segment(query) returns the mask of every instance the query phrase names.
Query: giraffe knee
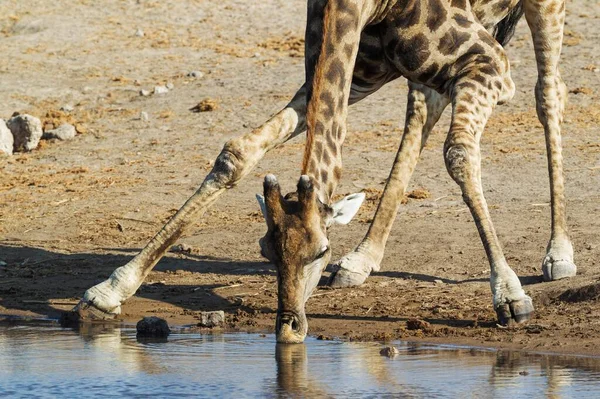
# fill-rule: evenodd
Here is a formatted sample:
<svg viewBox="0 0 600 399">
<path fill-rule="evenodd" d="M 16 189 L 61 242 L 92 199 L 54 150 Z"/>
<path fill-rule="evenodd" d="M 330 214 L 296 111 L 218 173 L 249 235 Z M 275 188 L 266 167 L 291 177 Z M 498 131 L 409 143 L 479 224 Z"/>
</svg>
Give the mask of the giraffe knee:
<svg viewBox="0 0 600 399">
<path fill-rule="evenodd" d="M 472 161 L 469 152 L 465 146 L 461 144 L 452 144 L 446 148 L 444 153 L 445 163 L 448 172 L 454 181 L 460 185 L 470 179 L 472 170 Z"/>
</svg>

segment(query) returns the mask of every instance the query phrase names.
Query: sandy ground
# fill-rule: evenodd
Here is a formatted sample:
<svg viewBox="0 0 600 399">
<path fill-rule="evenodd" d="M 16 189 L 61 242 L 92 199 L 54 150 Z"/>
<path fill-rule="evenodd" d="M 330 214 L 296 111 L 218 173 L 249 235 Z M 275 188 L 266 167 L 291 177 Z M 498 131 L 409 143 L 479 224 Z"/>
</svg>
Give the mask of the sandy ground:
<svg viewBox="0 0 600 399">
<path fill-rule="evenodd" d="M 72 307 L 87 288 L 103 279 L 133 256 L 191 194 L 206 175 L 225 141 L 258 126 L 287 102 L 303 80 L 302 40 L 306 5 L 304 0 L 271 0 L 255 4 L 240 0 L 128 1 L 102 3 L 86 0 L 32 1 L 5 0 L 0 3 L 0 117 L 8 119 L 15 110 L 41 117 L 48 127 L 66 120 L 76 124 L 81 133 L 70 142 L 46 142 L 37 150 L 0 159 L 0 315 L 54 316 Z M 541 282 L 541 262 L 549 234 L 549 193 L 543 132 L 535 114 L 533 90 L 536 77 L 533 49 L 526 24 L 522 20 L 508 50 L 518 91 L 511 103 L 498 107 L 482 140 L 485 193 L 508 259 L 536 303 L 537 317 L 526 327 L 512 331 L 496 327 L 488 280 L 489 268 L 472 219 L 443 164 L 442 145 L 448 125 L 447 113 L 434 131 L 408 190 L 427 190 L 429 199 L 409 199 L 398 215 L 380 271 L 359 288 L 335 290 L 319 288 L 307 306 L 311 334 L 348 339 L 410 339 L 600 355 L 600 240 L 600 111 L 598 104 L 600 89 L 600 9 L 595 0 L 570 0 L 561 70 L 571 93 L 564 126 L 564 149 L 569 221 L 579 274 L 569 281 Z M 300 137 L 267 155 L 251 176 L 225 195 L 194 226 L 181 241 L 191 249 L 189 253 L 170 253 L 156 267 L 138 293 L 123 306 L 123 320 L 131 322 L 149 314 L 164 317 L 172 324 L 195 324 L 200 310 L 226 310 L 230 330 L 273 331 L 276 305 L 275 271 L 260 257 L 257 242 L 265 230 L 254 197 L 265 174 L 276 172 L 285 190 L 290 192 L 298 178 L 304 138 Z M 331 230 L 334 259 L 353 249 L 366 231 L 398 145 L 405 112 L 406 84 L 399 79 L 350 109 L 341 194 L 365 190 L 369 199 L 354 222 Z M 140 96 L 138 91 L 170 82 L 175 86 L 168 94 Z M 204 99 L 218 104 L 210 112 L 194 113 L 188 110 Z M 411 331 L 406 323 L 411 318 L 426 320 L 431 326 Z M 202 71 L 201 78 L 186 77 L 189 71 Z M 59 112 L 64 105 L 74 106 L 71 113 Z M 147 122 L 139 117 L 142 110 L 149 115 Z"/>
</svg>

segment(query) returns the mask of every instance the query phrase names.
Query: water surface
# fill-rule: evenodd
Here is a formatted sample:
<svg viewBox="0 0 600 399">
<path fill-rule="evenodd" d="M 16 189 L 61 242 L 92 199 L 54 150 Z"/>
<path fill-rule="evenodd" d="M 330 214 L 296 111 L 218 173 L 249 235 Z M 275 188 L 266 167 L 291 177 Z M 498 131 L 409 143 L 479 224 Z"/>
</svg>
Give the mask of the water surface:
<svg viewBox="0 0 600 399">
<path fill-rule="evenodd" d="M 166 342 L 142 342 L 137 340 L 134 328 L 96 325 L 83 327 L 78 331 L 47 325 L 0 325 L 0 397 L 146 397 L 150 395 L 182 397 L 349 397 L 481 398 L 560 397 L 595 398 L 600 396 L 600 358 L 563 356 L 401 342 L 394 342 L 401 354 L 392 359 L 379 355 L 382 344 L 320 341 L 309 337 L 304 345 L 276 345 L 274 335 L 173 333 Z"/>
</svg>

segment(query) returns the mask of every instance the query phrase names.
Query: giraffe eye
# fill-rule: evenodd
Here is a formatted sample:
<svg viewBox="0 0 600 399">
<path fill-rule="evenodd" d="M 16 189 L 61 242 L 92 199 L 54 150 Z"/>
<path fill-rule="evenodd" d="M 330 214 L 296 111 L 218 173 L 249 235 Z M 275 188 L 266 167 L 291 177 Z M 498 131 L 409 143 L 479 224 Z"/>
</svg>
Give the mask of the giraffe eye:
<svg viewBox="0 0 600 399">
<path fill-rule="evenodd" d="M 327 247 L 324 247 L 320 253 L 319 253 L 315 259 L 319 259 L 323 257 L 324 257 L 324 256 L 327 252 L 329 249 L 329 247 L 325 246 Z"/>
</svg>

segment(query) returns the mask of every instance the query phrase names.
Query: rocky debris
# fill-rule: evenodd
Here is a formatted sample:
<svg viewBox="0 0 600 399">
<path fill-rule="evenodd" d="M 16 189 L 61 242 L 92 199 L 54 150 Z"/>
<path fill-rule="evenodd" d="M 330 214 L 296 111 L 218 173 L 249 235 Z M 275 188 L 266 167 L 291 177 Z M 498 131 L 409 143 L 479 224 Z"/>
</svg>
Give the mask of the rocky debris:
<svg viewBox="0 0 600 399">
<path fill-rule="evenodd" d="M 166 94 L 170 91 L 169 90 L 166 86 L 155 86 L 154 89 L 154 93 L 155 95 Z"/>
<path fill-rule="evenodd" d="M 430 323 L 426 321 L 419 319 L 409 319 L 407 322 L 407 329 L 410 330 L 414 330 L 431 331 L 432 327 Z"/>
<path fill-rule="evenodd" d="M 400 352 L 396 347 L 392 346 L 388 346 L 380 350 L 380 355 L 385 356 L 389 358 L 393 358 L 399 355 L 401 353 Z"/>
<path fill-rule="evenodd" d="M 31 151 L 37 147 L 43 134 L 41 121 L 37 118 L 26 114 L 21 115 L 17 115 L 8 120 L 6 124 L 12 133 L 14 140 L 14 152 L 27 151 L 25 152 Z"/>
<path fill-rule="evenodd" d="M 173 90 L 175 87 L 173 83 L 169 82 L 167 83 L 166 84 L 166 88 L 169 90 Z"/>
<path fill-rule="evenodd" d="M 74 126 L 66 123 L 59 126 L 58 128 L 46 131 L 41 138 L 46 139 L 57 139 L 65 141 L 70 140 L 74 138 L 76 134 L 76 130 Z"/>
<path fill-rule="evenodd" d="M 11 132 L 8 128 L 4 120 L 0 118 L 0 152 L 5 154 L 12 155 L 13 153 L 14 140 L 13 136 Z"/>
<path fill-rule="evenodd" d="M 191 108 L 190 107 L 190 111 L 195 112 L 210 112 L 215 110 L 218 108 L 218 104 L 215 100 L 209 99 L 205 99 L 201 101 L 197 104 L 197 105 Z"/>
<path fill-rule="evenodd" d="M 140 96 L 144 96 L 145 97 L 150 96 L 151 92 L 148 90 L 142 89 L 141 91 L 140 89 L 140 93 L 139 91 Z"/>
<path fill-rule="evenodd" d="M 74 107 L 68 103 L 60 108 L 60 111 L 66 112 L 68 113 L 74 111 Z"/>
<path fill-rule="evenodd" d="M 153 316 L 151 317 L 145 317 L 137 323 L 136 328 L 138 336 L 147 337 L 167 337 L 171 331 L 167 323 L 164 319 Z"/>
<path fill-rule="evenodd" d="M 406 196 L 409 198 L 416 199 L 426 199 L 430 197 L 431 196 L 430 192 L 425 189 L 421 188 L 419 188 L 409 192 Z"/>
<path fill-rule="evenodd" d="M 201 312 L 198 318 L 200 319 L 198 326 L 202 327 L 206 327 L 210 328 L 222 326 L 225 322 L 225 315 L 223 311 L 212 311 L 208 312 Z"/>
<path fill-rule="evenodd" d="M 188 77 L 199 78 L 201 78 L 205 75 L 200 71 L 192 71 L 187 74 Z"/>
<path fill-rule="evenodd" d="M 145 35 L 143 30 L 141 29 L 137 29 L 134 35 L 134 36 L 139 37 L 144 37 Z"/>
</svg>

